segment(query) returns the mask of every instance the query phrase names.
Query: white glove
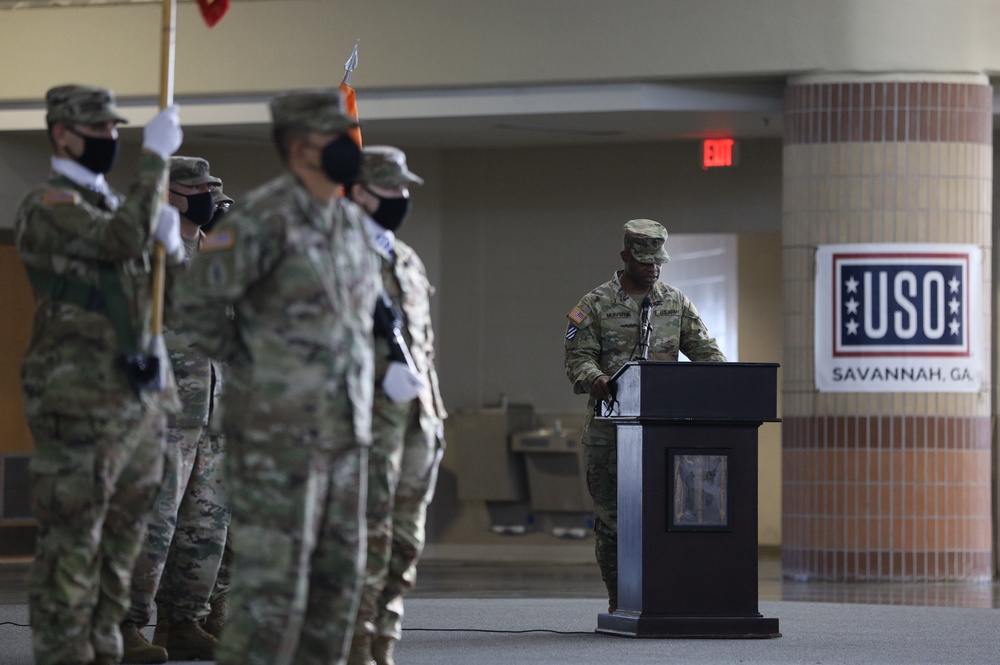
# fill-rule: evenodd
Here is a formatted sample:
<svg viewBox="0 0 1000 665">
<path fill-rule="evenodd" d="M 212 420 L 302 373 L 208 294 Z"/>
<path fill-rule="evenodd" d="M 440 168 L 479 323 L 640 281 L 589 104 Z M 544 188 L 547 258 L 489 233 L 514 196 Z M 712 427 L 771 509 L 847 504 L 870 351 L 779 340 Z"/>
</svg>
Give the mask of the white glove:
<svg viewBox="0 0 1000 665">
<path fill-rule="evenodd" d="M 167 255 L 172 256 L 182 249 L 182 241 L 180 233 L 180 215 L 178 210 L 174 206 L 168 205 L 163 205 L 160 210 L 159 219 L 154 234 L 155 238 L 164 248 Z"/>
<path fill-rule="evenodd" d="M 426 385 L 423 379 L 416 373 L 411 370 L 407 363 L 392 361 L 388 367 L 382 384 L 387 396 L 395 403 L 402 403 L 410 401 L 419 395 Z"/>
<path fill-rule="evenodd" d="M 176 104 L 164 108 L 146 125 L 143 131 L 143 148 L 157 154 L 166 161 L 178 150 L 183 140 L 183 133 L 179 120 L 179 108 Z"/>
</svg>

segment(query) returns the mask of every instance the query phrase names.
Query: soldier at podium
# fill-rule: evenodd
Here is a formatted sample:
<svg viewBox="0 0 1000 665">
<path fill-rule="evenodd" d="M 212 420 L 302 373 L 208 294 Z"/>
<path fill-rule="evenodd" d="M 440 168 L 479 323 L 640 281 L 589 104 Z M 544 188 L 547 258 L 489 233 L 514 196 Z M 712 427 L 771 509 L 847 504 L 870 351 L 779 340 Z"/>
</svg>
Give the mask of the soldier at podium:
<svg viewBox="0 0 1000 665">
<path fill-rule="evenodd" d="M 649 219 L 633 219 L 624 224 L 624 245 L 620 255 L 624 265 L 610 280 L 586 294 L 568 314 L 569 322 L 565 337 L 565 368 L 576 393 L 590 395 L 582 440 L 587 449 L 587 484 L 595 505 L 595 553 L 609 596 L 609 613 L 617 609 L 618 578 L 617 525 L 617 453 L 615 424 L 594 419 L 596 407 L 610 404 L 613 399 L 609 381 L 611 376 L 629 360 L 677 361 L 680 352 L 693 361 L 726 361 L 724 355 L 702 321 L 695 306 L 680 290 L 659 281 L 661 266 L 670 259 L 664 246 L 668 233 L 662 225 Z"/>
</svg>

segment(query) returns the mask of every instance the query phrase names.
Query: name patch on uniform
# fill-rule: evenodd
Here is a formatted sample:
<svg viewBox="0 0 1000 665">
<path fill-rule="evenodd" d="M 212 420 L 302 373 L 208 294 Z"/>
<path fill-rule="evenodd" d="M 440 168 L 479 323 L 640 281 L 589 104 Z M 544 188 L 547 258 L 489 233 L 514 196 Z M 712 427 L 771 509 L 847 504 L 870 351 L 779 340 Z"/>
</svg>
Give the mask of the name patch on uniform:
<svg viewBox="0 0 1000 665">
<path fill-rule="evenodd" d="M 581 326 L 587 318 L 587 314 L 577 307 L 574 307 L 568 315 L 568 318 L 576 324 Z"/>
<path fill-rule="evenodd" d="M 207 234 L 201 241 L 200 250 L 204 252 L 208 252 L 224 250 L 231 248 L 235 244 L 236 238 L 235 230 L 227 229 Z"/>
<path fill-rule="evenodd" d="M 566 333 L 566 340 L 572 340 L 579 329 L 574 326 L 569 326 Z"/>
<path fill-rule="evenodd" d="M 62 189 L 49 189 L 44 192 L 43 201 L 44 205 L 77 205 L 80 201 L 80 195 L 77 191 Z"/>
</svg>

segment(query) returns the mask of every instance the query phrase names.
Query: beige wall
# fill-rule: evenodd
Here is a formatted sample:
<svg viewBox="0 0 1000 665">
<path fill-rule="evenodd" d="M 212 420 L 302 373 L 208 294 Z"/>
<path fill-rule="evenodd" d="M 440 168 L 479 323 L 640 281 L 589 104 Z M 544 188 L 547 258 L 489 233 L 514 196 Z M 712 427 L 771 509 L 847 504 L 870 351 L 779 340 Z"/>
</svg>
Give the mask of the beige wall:
<svg viewBox="0 0 1000 665">
<path fill-rule="evenodd" d="M 1000 71 L 999 2 L 912 0 L 903 16 L 893 0 L 712 0 L 668 2 L 633 0 L 512 0 L 502 3 L 471 3 L 461 0 L 376 0 L 347 4 L 325 0 L 239 0 L 219 26 L 207 30 L 191 2 L 179 4 L 176 95 L 217 98 L 336 83 L 355 39 L 362 38 L 361 63 L 355 81 L 359 91 L 612 81 L 784 78 L 788 74 L 818 70 Z M 673 233 L 733 232 L 740 235 L 740 360 L 781 361 L 780 297 L 781 145 L 777 140 L 743 141 L 740 167 L 724 173 L 700 170 L 696 141 L 620 145 L 502 149 L 408 150 L 411 166 L 428 181 L 415 195 L 415 210 L 401 235 L 419 251 L 438 290 L 433 304 L 444 397 L 452 411 L 495 402 L 501 394 L 533 405 L 544 419 L 563 418 L 568 427 L 578 424 L 586 400 L 572 393 L 561 364 L 565 314 L 584 292 L 607 279 L 616 267 L 622 222 L 637 215 L 658 219 Z M 141 5 L 0 11 L 0 60 L 30 63 L 0 72 L 0 110 L 36 109 L 45 89 L 60 82 L 87 81 L 111 85 L 121 97 L 153 97 L 157 91 L 159 7 Z M 268 141 L 222 142 L 202 140 L 186 142 L 182 152 L 208 157 L 235 199 L 276 173 L 279 167 Z M 18 197 L 47 172 L 47 144 L 41 133 L 0 133 L 0 211 L 0 229 L 9 228 Z M 452 441 L 432 517 L 432 532 L 443 545 L 495 545 L 482 505 L 462 505 L 455 494 L 454 457 L 467 442 Z M 767 546 L 780 543 L 780 424 L 761 428 L 760 538 Z M 142 129 L 124 129 L 125 149 L 112 183 L 124 189 Z M 375 133 L 364 136 L 367 144 L 380 142 Z"/>
<path fill-rule="evenodd" d="M 740 360 L 781 362 L 779 292 L 781 145 L 776 141 L 747 141 L 742 144 L 741 166 L 727 172 L 702 171 L 695 142 L 589 147 L 436 151 L 410 150 L 409 163 L 428 183 L 414 193 L 414 212 L 400 234 L 421 253 L 437 291 L 434 301 L 442 390 L 450 411 L 496 402 L 502 392 L 513 402 L 531 403 L 543 419 L 563 418 L 566 427 L 579 426 L 586 399 L 573 394 L 561 362 L 566 313 L 586 291 L 608 279 L 617 266 L 622 223 L 639 215 L 662 221 L 672 233 L 740 233 Z M 469 547 L 511 544 L 511 539 L 491 535 L 484 506 L 457 501 L 454 457 L 476 442 L 452 440 L 430 524 L 438 545 L 468 554 Z M 275 174 L 279 166 L 269 144 L 185 144 L 185 153 L 207 157 L 235 199 Z M 0 207 L 7 227 L 23 189 L 43 178 L 48 164 L 45 138 L 0 136 Z M 763 545 L 780 543 L 780 425 L 764 425 L 761 442 L 760 532 Z M 126 146 L 112 182 L 124 189 L 136 154 L 135 135 Z M 560 557 L 591 555 L 588 547 L 562 546 Z M 542 550 L 562 542 L 540 533 L 534 541 Z"/>
<path fill-rule="evenodd" d="M 740 362 L 781 362 L 783 345 L 782 330 L 782 268 L 781 233 L 774 232 L 741 235 L 739 243 L 739 279 L 740 287 L 739 306 Z M 781 423 L 766 423 L 759 429 L 758 482 L 758 537 L 761 545 L 779 545 L 781 541 Z M 778 414 L 781 415 L 782 371 L 779 367 L 778 400 Z"/>
<path fill-rule="evenodd" d="M 1000 71 L 1000 14 L 996 0 L 686 0 L 666 1 L 634 0 L 512 0 L 470 3 L 466 0 L 369 0 L 365 2 L 336 2 L 332 0 L 238 0 L 220 24 L 210 31 L 202 22 L 193 3 L 180 3 L 178 14 L 176 83 L 178 95 L 217 95 L 235 92 L 262 92 L 339 82 L 343 63 L 356 39 L 362 39 L 363 86 L 369 89 L 495 85 L 499 84 L 766 76 L 815 71 Z M 160 12 L 157 4 L 0 10 L 0 63 L 32 62 L 30 67 L 5 66 L 0 77 L 0 100 L 39 100 L 48 86 L 66 81 L 99 79 L 123 96 L 151 96 L 157 92 Z"/>
<path fill-rule="evenodd" d="M 723 173 L 700 170 L 696 142 L 581 148 L 522 149 L 450 152 L 445 160 L 443 180 L 448 191 L 442 240 L 441 329 L 442 378 L 449 407 L 468 407 L 496 401 L 501 392 L 513 402 L 532 403 L 541 412 L 583 411 L 586 399 L 572 393 L 563 368 L 563 337 L 566 325 L 565 315 L 587 291 L 608 280 L 620 264 L 621 225 L 630 218 L 647 217 L 662 222 L 671 233 L 772 233 L 780 228 L 780 145 L 776 142 L 744 142 L 740 167 Z M 670 281 L 670 264 L 664 268 L 663 279 Z"/>
</svg>

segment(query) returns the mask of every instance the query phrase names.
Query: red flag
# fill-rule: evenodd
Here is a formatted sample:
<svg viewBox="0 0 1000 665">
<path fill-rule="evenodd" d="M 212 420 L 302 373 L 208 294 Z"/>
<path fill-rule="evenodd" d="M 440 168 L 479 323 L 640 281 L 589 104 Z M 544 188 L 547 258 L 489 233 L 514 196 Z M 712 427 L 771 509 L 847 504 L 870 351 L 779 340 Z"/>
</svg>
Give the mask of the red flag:
<svg viewBox="0 0 1000 665">
<path fill-rule="evenodd" d="M 358 122 L 358 114 L 355 91 L 347 82 L 342 82 L 339 87 L 340 93 L 342 94 L 347 115 Z M 349 130 L 349 134 L 360 148 L 362 145 L 362 139 L 360 127 L 356 127 Z"/>
<path fill-rule="evenodd" d="M 204 19 L 209 27 L 214 27 L 223 17 L 230 7 L 230 0 L 197 0 L 197 3 Z"/>
</svg>

